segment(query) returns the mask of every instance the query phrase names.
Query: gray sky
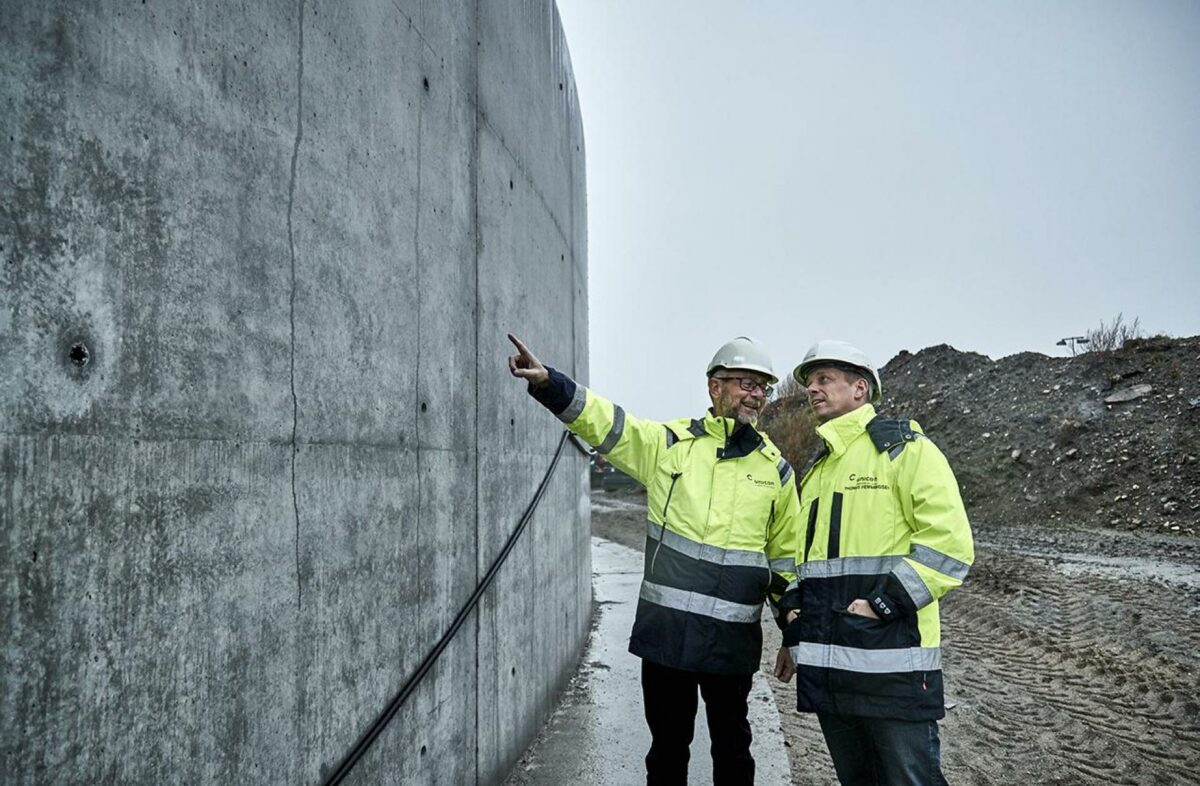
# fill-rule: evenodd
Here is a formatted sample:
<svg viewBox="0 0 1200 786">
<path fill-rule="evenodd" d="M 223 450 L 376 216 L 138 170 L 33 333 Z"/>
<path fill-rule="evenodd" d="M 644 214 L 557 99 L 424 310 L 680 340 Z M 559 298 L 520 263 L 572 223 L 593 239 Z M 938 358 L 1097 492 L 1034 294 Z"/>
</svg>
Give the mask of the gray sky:
<svg viewBox="0 0 1200 786">
<path fill-rule="evenodd" d="M 639 416 L 663 419 L 696 414 L 705 407 L 704 368 L 717 346 L 739 333 L 764 340 L 782 377 L 817 338 L 841 338 L 856 343 L 881 366 L 898 352 L 944 343 L 997 358 L 1025 350 L 1064 355 L 1054 342 L 1125 314 L 1150 331 L 1182 336 L 1200 334 L 1200 2 L 1159 0 L 897 3 L 668 0 L 558 0 L 580 97 L 587 146 L 591 385 Z"/>
</svg>

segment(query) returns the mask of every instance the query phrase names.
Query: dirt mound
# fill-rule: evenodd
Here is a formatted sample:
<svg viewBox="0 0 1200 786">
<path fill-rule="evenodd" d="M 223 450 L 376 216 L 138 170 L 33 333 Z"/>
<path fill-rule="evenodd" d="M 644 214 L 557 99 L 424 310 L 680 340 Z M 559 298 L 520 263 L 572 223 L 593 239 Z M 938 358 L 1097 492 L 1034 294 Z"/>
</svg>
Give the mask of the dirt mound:
<svg viewBox="0 0 1200 786">
<path fill-rule="evenodd" d="M 1120 350 L 1060 358 L 1026 352 L 996 360 L 943 345 L 897 355 L 881 369 L 885 395 L 880 414 L 914 418 L 947 455 L 957 475 L 973 522 L 977 525 L 1055 522 L 1167 533 L 1195 534 L 1200 527 L 1200 337 L 1177 339 L 1158 337 L 1131 341 Z M 814 446 L 811 418 L 800 395 L 778 401 L 764 414 L 763 426 L 797 468 L 805 466 Z"/>
</svg>

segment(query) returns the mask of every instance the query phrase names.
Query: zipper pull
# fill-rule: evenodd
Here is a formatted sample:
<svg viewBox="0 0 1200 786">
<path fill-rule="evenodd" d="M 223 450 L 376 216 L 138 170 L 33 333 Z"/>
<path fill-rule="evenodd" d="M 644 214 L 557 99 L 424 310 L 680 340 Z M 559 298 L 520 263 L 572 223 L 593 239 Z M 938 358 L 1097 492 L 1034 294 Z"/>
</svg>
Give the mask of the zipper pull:
<svg viewBox="0 0 1200 786">
<path fill-rule="evenodd" d="M 674 487 L 682 472 L 671 473 L 672 480 L 664 506 L 662 516 L 663 520 L 660 529 L 660 536 L 653 553 L 650 566 L 649 574 L 653 575 L 658 553 L 665 536 L 665 530 L 670 499 L 673 494 Z"/>
</svg>

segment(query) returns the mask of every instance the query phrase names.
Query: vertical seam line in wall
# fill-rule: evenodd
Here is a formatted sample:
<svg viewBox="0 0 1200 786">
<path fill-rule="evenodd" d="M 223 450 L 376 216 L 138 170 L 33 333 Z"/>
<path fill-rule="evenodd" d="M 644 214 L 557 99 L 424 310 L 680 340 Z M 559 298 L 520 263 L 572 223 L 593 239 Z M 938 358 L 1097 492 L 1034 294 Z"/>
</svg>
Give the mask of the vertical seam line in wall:
<svg viewBox="0 0 1200 786">
<path fill-rule="evenodd" d="M 295 527 L 295 562 L 297 589 L 297 609 L 302 606 L 302 586 L 300 564 L 300 519 L 296 486 L 296 467 L 298 420 L 298 401 L 295 378 L 296 360 L 296 253 L 293 220 L 293 214 L 299 150 L 302 140 L 303 94 L 303 61 L 305 0 L 299 0 L 297 91 L 296 131 L 291 160 L 287 212 L 287 226 L 290 260 L 291 287 L 289 301 L 290 345 L 290 390 L 292 401 L 291 455 L 290 459 L 291 489 Z"/>
<path fill-rule="evenodd" d="M 417 112 L 415 214 L 414 219 L 413 242 L 416 290 L 415 295 L 416 306 L 415 345 L 416 356 L 414 380 L 414 426 L 417 491 L 416 526 L 417 558 L 416 563 L 418 601 L 413 613 L 418 631 L 422 617 L 421 610 L 425 608 L 423 596 L 425 583 L 422 578 L 424 560 L 421 556 L 423 497 L 423 481 L 421 420 L 423 412 L 421 397 L 422 353 L 422 291 L 420 231 L 420 219 L 422 208 L 422 165 L 423 157 L 422 136 L 425 95 L 418 91 Z M 419 69 L 423 72 L 424 49 L 417 56 Z"/>
<path fill-rule="evenodd" d="M 474 316 L 476 347 L 474 456 L 475 460 L 475 502 L 474 551 L 476 562 L 475 585 L 479 583 L 480 530 L 479 417 L 479 393 L 481 330 L 480 278 L 479 179 L 480 163 L 479 140 L 479 82 L 480 40 L 479 0 L 475 1 L 473 35 L 478 40 L 473 55 L 474 88 L 470 99 L 473 105 L 472 174 L 474 220 L 473 224 L 474 240 L 475 307 Z M 479 783 L 480 737 L 480 641 L 482 634 L 482 608 L 477 608 L 475 615 L 475 626 L 476 638 L 473 652 L 475 661 L 474 678 L 475 688 L 474 703 L 474 757 L 475 784 Z"/>
<path fill-rule="evenodd" d="M 568 130 L 565 139 L 566 154 L 564 160 L 568 162 L 569 183 L 568 190 L 568 225 L 571 230 L 567 238 L 567 252 L 572 256 L 567 265 L 568 284 L 571 294 L 572 345 L 574 379 L 581 380 L 581 366 L 577 333 L 579 324 L 578 301 L 575 282 L 576 264 L 576 177 L 575 159 L 571 150 L 572 138 L 570 130 L 572 126 L 571 102 L 568 98 L 561 106 L 565 116 L 565 125 Z M 569 580 L 573 583 L 580 580 L 583 549 L 580 542 L 581 538 L 589 549 L 590 542 L 580 526 L 579 506 L 576 502 L 575 525 L 576 537 L 572 539 L 573 553 L 573 570 Z M 554 15 L 564 52 L 567 46 L 566 34 L 561 25 L 561 16 L 556 10 Z M 560 53 L 558 65 L 563 83 L 568 81 L 564 60 L 564 54 Z M 583 491 L 577 478 L 573 488 L 576 497 Z M 571 650 L 570 640 L 571 632 L 566 630 L 567 640 L 564 651 Z M 586 646 L 586 637 L 577 655 L 582 656 L 582 646 Z M 591 483 L 586 473 L 584 483 Z M 573 80 L 573 72 L 569 75 Z M 590 498 L 590 486 L 588 492 Z"/>
</svg>

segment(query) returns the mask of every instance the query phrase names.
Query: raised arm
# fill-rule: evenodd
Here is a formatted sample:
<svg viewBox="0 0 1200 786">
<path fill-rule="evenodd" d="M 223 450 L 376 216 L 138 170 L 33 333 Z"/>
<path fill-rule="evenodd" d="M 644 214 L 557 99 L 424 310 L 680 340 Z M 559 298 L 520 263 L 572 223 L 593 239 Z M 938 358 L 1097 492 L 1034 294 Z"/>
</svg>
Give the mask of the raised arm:
<svg viewBox="0 0 1200 786">
<path fill-rule="evenodd" d="M 627 415 L 621 407 L 589 390 L 558 370 L 544 365 L 517 337 L 509 333 L 508 338 L 518 350 L 517 354 L 509 357 L 508 364 L 511 375 L 529 382 L 528 392 L 566 425 L 568 429 L 583 439 L 621 470 L 645 485 L 651 481 L 660 451 L 668 447 L 669 432 L 664 424 Z"/>
</svg>

